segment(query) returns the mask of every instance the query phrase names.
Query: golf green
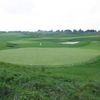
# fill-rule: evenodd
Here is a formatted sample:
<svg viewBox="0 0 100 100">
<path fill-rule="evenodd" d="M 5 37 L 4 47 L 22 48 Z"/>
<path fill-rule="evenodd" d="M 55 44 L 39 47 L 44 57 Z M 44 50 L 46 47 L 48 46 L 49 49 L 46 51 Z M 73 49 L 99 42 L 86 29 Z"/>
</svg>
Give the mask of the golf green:
<svg viewBox="0 0 100 100">
<path fill-rule="evenodd" d="M 23 65 L 64 65 L 78 63 L 84 62 L 89 60 L 99 55 L 100 55 L 100 51 L 98 50 L 85 49 L 71 48 L 19 48 L 21 49 L 16 49 L 4 50 L 0 51 L 0 61 L 5 62 L 16 64 Z"/>
</svg>

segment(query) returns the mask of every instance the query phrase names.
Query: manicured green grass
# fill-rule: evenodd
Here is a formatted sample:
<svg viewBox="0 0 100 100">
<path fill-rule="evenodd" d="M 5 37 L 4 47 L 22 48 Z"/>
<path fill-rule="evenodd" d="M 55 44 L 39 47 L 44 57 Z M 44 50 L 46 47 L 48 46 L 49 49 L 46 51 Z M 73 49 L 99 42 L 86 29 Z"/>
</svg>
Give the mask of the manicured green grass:
<svg viewBox="0 0 100 100">
<path fill-rule="evenodd" d="M 96 50 L 100 50 L 100 41 L 90 41 L 92 42 L 88 45 L 83 46 L 85 47 L 80 47 L 82 48 L 90 49 L 94 50 L 92 49 Z"/>
<path fill-rule="evenodd" d="M 100 51 L 98 50 L 82 49 L 72 48 L 74 49 L 70 48 L 21 48 L 23 49 L 18 49 L 4 50 L 0 51 L 0 61 L 7 62 L 15 64 L 32 65 L 48 65 L 46 66 L 51 65 L 67 65 L 77 63 L 85 62 L 99 55 L 100 53 Z"/>
</svg>

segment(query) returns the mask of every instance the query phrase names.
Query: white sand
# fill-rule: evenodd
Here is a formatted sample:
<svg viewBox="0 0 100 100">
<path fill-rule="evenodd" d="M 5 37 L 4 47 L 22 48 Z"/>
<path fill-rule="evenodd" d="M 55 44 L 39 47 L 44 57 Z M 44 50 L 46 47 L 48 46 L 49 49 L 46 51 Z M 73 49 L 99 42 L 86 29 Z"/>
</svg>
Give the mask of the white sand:
<svg viewBox="0 0 100 100">
<path fill-rule="evenodd" d="M 61 42 L 61 44 L 76 44 L 80 42 L 78 41 L 76 42 Z"/>
</svg>

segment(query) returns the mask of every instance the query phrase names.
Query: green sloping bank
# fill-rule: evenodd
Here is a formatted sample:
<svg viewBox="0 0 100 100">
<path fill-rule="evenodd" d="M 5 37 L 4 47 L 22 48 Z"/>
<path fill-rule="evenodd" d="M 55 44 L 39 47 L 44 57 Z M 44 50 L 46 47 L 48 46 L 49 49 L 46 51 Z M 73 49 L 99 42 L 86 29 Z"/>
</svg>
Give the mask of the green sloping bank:
<svg viewBox="0 0 100 100">
<path fill-rule="evenodd" d="M 89 62 L 81 64 L 71 66 L 53 67 L 37 66 L 32 67 L 26 66 L 28 67 L 16 65 L 5 63 L 0 62 L 0 100 L 100 100 L 100 57 L 96 57 L 98 58 L 93 59 Z"/>
<path fill-rule="evenodd" d="M 99 55 L 100 55 L 100 50 L 83 49 L 73 48 L 74 49 L 70 48 L 20 48 L 18 49 L 2 50 L 0 52 L 0 61 L 5 62 L 16 64 L 23 65 L 47 65 L 45 66 L 52 65 L 66 65 L 78 63 L 84 62 L 89 60 Z"/>
</svg>

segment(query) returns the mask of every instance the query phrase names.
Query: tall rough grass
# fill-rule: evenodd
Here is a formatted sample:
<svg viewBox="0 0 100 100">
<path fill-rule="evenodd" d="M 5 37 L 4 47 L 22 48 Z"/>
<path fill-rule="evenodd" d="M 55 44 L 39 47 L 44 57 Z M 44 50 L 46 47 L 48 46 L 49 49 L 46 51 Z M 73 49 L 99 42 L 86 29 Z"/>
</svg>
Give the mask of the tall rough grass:
<svg viewBox="0 0 100 100">
<path fill-rule="evenodd" d="M 28 67 L 30 66 L 21 66 L 5 63 L 0 62 L 0 99 L 3 100 L 99 100 L 100 98 L 100 80 L 98 80 L 97 76 L 93 75 L 92 75 L 92 71 L 91 73 L 89 72 L 94 70 L 94 72 L 97 73 L 98 77 L 100 77 L 100 73 L 99 69 L 100 65 L 100 57 L 99 57 L 93 61 L 92 60 L 92 64 L 89 62 L 83 64 L 70 66 L 71 67 L 66 66 L 58 67 L 54 68 L 54 67 L 34 66 Z M 91 77 L 90 77 L 87 79 L 88 76 L 92 76 Z"/>
</svg>

